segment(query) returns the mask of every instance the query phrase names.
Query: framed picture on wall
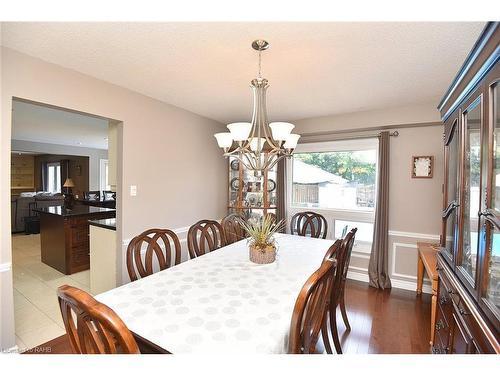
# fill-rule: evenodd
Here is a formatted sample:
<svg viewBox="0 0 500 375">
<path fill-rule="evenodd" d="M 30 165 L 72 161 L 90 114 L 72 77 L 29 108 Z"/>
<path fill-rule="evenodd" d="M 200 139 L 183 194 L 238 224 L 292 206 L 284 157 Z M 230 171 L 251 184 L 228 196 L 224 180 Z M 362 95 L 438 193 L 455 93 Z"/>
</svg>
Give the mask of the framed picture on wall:
<svg viewBox="0 0 500 375">
<path fill-rule="evenodd" d="M 412 156 L 412 178 L 432 178 L 433 176 L 434 160 L 434 156 Z"/>
</svg>

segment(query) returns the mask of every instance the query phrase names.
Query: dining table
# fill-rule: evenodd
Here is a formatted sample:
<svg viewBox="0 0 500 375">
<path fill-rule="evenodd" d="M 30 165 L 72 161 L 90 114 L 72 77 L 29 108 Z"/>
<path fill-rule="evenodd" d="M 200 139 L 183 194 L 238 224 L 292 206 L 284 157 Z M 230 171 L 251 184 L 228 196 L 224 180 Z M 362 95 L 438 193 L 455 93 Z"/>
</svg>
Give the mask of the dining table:
<svg viewBox="0 0 500 375">
<path fill-rule="evenodd" d="M 242 240 L 95 296 L 97 300 L 114 310 L 132 332 L 142 352 L 151 352 L 181 354 L 197 353 L 226 354 L 248 354 L 287 353 L 291 319 L 295 303 L 301 289 L 309 276 L 319 268 L 326 252 L 334 241 L 278 233 L 275 237 L 278 258 L 271 264 L 256 264 L 249 261 L 248 240 Z"/>
</svg>

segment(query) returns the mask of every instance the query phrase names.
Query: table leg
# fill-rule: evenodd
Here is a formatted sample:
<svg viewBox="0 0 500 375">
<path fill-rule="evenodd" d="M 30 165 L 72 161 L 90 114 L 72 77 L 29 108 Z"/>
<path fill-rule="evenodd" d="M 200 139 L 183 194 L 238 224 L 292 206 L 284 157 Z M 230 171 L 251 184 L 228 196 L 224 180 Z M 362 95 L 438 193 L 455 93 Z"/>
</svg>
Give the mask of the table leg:
<svg viewBox="0 0 500 375">
<path fill-rule="evenodd" d="M 417 291 L 416 289 L 417 295 L 420 295 L 422 293 L 422 289 L 424 272 L 424 265 L 422 260 L 420 256 L 420 254 L 418 254 L 417 273 Z"/>
<path fill-rule="evenodd" d="M 437 286 L 435 286 L 433 281 L 432 291 L 431 308 L 431 325 L 430 336 L 431 336 L 430 340 L 430 344 L 432 347 L 434 341 L 435 333 L 435 325 L 437 309 Z"/>
</svg>

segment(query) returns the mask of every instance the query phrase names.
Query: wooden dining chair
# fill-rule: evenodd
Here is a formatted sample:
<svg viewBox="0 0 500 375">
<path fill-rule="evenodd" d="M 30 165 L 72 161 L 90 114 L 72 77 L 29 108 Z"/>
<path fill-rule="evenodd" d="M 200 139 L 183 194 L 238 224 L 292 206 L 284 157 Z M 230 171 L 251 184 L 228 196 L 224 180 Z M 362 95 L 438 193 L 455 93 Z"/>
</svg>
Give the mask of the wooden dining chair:
<svg viewBox="0 0 500 375">
<path fill-rule="evenodd" d="M 226 245 L 228 245 L 246 238 L 246 233 L 244 229 L 241 225 L 240 220 L 245 220 L 244 216 L 238 213 L 234 213 L 228 215 L 222 219 L 221 224 L 223 229 L 226 242 Z"/>
<path fill-rule="evenodd" d="M 219 222 L 212 220 L 201 220 L 190 227 L 187 235 L 189 255 L 191 259 L 198 257 L 215 250 L 226 245 L 226 242 L 223 228 Z"/>
<path fill-rule="evenodd" d="M 124 323 L 114 311 L 107 306 L 99 302 L 86 292 L 77 288 L 66 285 L 63 285 L 57 289 L 57 294 L 64 324 L 70 343 L 71 349 L 74 354 L 140 354 L 138 346 L 132 334 Z"/>
<path fill-rule="evenodd" d="M 179 264 L 181 260 L 181 245 L 177 235 L 172 230 L 164 229 L 148 229 L 131 240 L 127 248 L 127 253 L 126 260 L 128 273 L 131 281 L 151 275 L 155 270 L 160 271 Z"/>
<path fill-rule="evenodd" d="M 317 346 L 321 333 L 323 337 L 323 342 L 326 334 L 326 318 L 329 307 L 329 302 L 332 294 L 331 289 L 333 284 L 336 266 L 336 260 L 332 259 L 327 259 L 322 263 L 320 268 L 310 276 L 302 288 L 299 294 L 295 304 L 292 316 L 289 339 L 289 353 L 294 354 L 312 354 L 317 352 Z"/>
<path fill-rule="evenodd" d="M 291 220 L 290 227 L 290 233 L 295 235 L 304 236 L 308 236 L 316 238 L 321 238 L 325 239 L 327 235 L 327 222 L 324 216 L 320 214 L 310 211 L 300 212 L 293 215 Z"/>
<path fill-rule="evenodd" d="M 354 244 L 357 228 L 353 228 L 342 240 L 340 245 L 340 249 L 336 251 L 337 268 L 334 285 L 332 289 L 332 295 L 330 299 L 329 314 L 330 328 L 337 353 L 342 355 L 342 351 L 337 327 L 336 316 L 337 307 L 340 306 L 341 314 L 347 331 L 351 330 L 347 315 L 345 304 L 345 287 L 352 249 Z"/>
</svg>

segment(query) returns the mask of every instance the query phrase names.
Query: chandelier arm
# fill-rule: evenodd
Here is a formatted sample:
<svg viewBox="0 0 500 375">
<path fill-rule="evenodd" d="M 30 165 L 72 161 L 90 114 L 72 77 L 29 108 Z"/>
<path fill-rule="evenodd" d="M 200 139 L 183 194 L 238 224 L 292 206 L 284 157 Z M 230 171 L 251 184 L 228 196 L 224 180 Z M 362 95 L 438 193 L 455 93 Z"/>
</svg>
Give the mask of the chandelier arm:
<svg viewBox="0 0 500 375">
<path fill-rule="evenodd" d="M 285 158 L 289 158 L 293 155 L 289 154 L 284 154 L 280 156 L 269 166 L 269 169 L 271 169 L 281 160 Z"/>
<path fill-rule="evenodd" d="M 244 159 L 242 158 L 240 154 L 239 154 L 235 156 L 240 163 L 242 163 L 245 168 L 248 169 L 252 170 L 252 166 L 246 163 Z"/>
<path fill-rule="evenodd" d="M 249 156 L 249 152 L 244 152 L 246 153 L 242 153 L 239 155 L 244 155 L 248 163 L 251 167 L 247 169 L 256 170 L 257 165 L 256 164 L 252 162 L 251 158 Z"/>
</svg>

